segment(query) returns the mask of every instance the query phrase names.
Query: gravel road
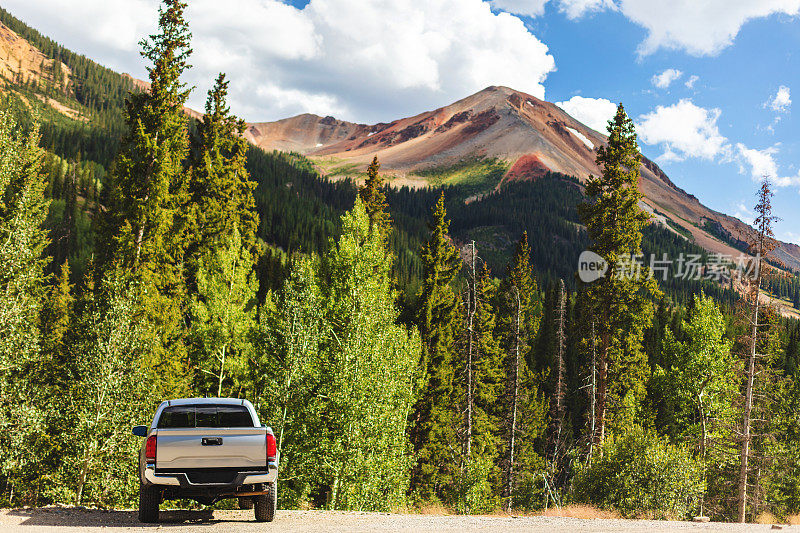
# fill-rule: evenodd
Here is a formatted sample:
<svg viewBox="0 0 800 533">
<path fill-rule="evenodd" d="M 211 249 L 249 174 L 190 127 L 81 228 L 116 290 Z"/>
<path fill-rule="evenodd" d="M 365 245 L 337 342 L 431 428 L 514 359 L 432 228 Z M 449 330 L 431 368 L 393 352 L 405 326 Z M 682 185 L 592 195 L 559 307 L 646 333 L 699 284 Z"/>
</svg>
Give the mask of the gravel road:
<svg viewBox="0 0 800 533">
<path fill-rule="evenodd" d="M 684 522 L 585 519 L 546 517 L 469 516 L 444 516 L 323 511 L 278 511 L 274 523 L 255 523 L 250 511 L 162 511 L 160 524 L 146 525 L 138 523 L 135 511 L 109 511 L 66 508 L 43 508 L 39 509 L 14 509 L 0 510 L 0 531 L 14 533 L 54 532 L 59 533 L 111 533 L 127 531 L 162 529 L 171 533 L 195 532 L 212 533 L 244 533 L 254 531 L 279 531 L 283 533 L 314 533 L 318 532 L 351 533 L 440 531 L 445 532 L 478 531 L 492 533 L 534 532 L 575 533 L 613 532 L 652 533 L 671 531 L 724 532 L 747 532 L 774 531 L 770 525 L 744 525 L 713 523 L 699 524 Z M 778 526 L 784 531 L 800 531 L 800 526 Z"/>
</svg>

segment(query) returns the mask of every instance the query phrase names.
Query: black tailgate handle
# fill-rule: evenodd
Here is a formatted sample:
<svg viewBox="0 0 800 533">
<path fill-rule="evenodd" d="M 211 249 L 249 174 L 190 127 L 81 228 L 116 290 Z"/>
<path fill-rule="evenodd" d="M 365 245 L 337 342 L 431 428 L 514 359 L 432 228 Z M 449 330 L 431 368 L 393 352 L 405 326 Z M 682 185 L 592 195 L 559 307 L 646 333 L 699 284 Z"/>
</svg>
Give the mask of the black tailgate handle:
<svg viewBox="0 0 800 533">
<path fill-rule="evenodd" d="M 223 443 L 222 437 L 203 437 L 201 441 L 201 442 L 203 446 L 222 445 Z"/>
</svg>

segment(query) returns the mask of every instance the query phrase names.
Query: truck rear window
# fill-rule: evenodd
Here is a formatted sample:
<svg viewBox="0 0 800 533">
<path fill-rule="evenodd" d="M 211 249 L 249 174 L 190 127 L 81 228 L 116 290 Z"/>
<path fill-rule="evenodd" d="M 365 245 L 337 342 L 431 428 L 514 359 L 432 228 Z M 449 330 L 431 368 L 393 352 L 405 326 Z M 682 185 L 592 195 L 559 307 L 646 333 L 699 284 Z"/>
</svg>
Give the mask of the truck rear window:
<svg viewBox="0 0 800 533">
<path fill-rule="evenodd" d="M 158 428 L 196 428 L 208 427 L 212 428 L 245 427 L 254 427 L 254 422 L 247 408 L 243 406 L 231 405 L 182 405 L 166 407 L 162 412 L 157 424 Z"/>
</svg>

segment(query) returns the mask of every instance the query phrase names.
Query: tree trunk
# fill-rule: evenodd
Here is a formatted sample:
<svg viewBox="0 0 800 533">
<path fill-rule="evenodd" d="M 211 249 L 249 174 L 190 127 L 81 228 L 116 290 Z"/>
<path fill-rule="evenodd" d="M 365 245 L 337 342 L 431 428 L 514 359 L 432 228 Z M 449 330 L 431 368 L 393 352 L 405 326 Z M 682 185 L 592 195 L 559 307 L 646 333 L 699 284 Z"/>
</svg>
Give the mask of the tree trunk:
<svg viewBox="0 0 800 533">
<path fill-rule="evenodd" d="M 598 360 L 597 385 L 597 389 L 595 407 L 595 422 L 596 426 L 594 438 L 594 444 L 598 446 L 602 446 L 605 435 L 605 430 L 607 395 L 608 367 L 608 354 L 610 346 L 610 339 L 608 335 L 604 334 Z"/>
<path fill-rule="evenodd" d="M 473 405 L 474 401 L 473 388 L 473 358 L 475 346 L 474 331 L 474 316 L 477 308 L 476 271 L 475 265 L 476 261 L 475 241 L 472 241 L 471 246 L 472 250 L 471 265 L 471 280 L 469 288 L 468 301 L 468 322 L 467 331 L 468 339 L 466 369 L 466 397 L 467 403 L 466 410 L 464 452 L 466 460 L 469 460 L 471 456 L 471 448 L 473 417 Z"/>
<path fill-rule="evenodd" d="M 520 332 L 521 324 L 521 301 L 518 288 L 514 287 L 516 300 L 515 319 L 514 342 L 512 369 L 511 398 L 511 406 L 509 414 L 509 445 L 506 475 L 505 498 L 505 508 L 506 512 L 511 512 L 513 506 L 512 501 L 512 495 L 514 476 L 515 446 L 515 439 L 517 428 L 517 413 L 518 407 L 519 385 L 520 348 L 521 340 Z"/>
<path fill-rule="evenodd" d="M 750 449 L 750 436 L 753 401 L 753 391 L 755 372 L 755 362 L 757 342 L 758 324 L 760 306 L 759 295 L 761 283 L 760 264 L 759 265 L 759 274 L 755 284 L 753 310 L 751 318 L 750 331 L 750 342 L 747 366 L 747 377 L 742 429 L 742 442 L 740 452 L 740 468 L 738 484 L 737 521 L 743 524 L 746 520 L 747 487 L 748 473 L 748 465 Z"/>
<path fill-rule="evenodd" d="M 555 358 L 555 365 L 556 379 L 552 403 L 552 415 L 553 423 L 551 435 L 552 441 L 552 460 L 551 464 L 554 475 L 558 466 L 558 456 L 563 428 L 564 412 L 565 408 L 564 403 L 564 364 L 565 336 L 564 332 L 565 324 L 566 302 L 566 294 L 563 280 L 560 280 L 560 293 L 558 301 L 557 316 L 557 342 Z"/>
<path fill-rule="evenodd" d="M 221 351 L 221 365 L 218 384 L 218 389 L 217 396 L 221 398 L 221 393 L 224 376 L 224 369 L 226 354 L 226 345 L 223 344 Z"/>
<path fill-rule="evenodd" d="M 593 452 L 596 428 L 596 409 L 597 387 L 597 370 L 595 334 L 595 323 L 592 319 L 591 328 L 591 378 L 590 407 L 589 411 L 590 415 L 590 428 L 589 441 L 588 458 L 591 459 Z"/>
</svg>

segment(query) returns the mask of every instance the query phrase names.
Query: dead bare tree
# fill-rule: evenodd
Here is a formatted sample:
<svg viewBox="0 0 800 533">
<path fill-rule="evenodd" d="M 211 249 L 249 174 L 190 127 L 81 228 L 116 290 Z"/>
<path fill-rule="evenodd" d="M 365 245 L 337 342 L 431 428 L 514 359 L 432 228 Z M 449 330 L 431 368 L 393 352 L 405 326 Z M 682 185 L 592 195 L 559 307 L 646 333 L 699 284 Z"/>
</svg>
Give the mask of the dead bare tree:
<svg viewBox="0 0 800 533">
<path fill-rule="evenodd" d="M 474 402 L 473 368 L 477 343 L 474 322 L 477 306 L 477 284 L 478 278 L 476 270 L 476 250 L 474 239 L 471 243 L 471 253 L 468 273 L 466 302 L 467 312 L 467 336 L 466 359 L 465 363 L 466 383 L 465 433 L 463 446 L 464 456 L 467 461 L 470 459 L 472 442 Z"/>
<path fill-rule="evenodd" d="M 749 269 L 741 279 L 746 285 L 746 293 L 743 299 L 748 323 L 748 333 L 745 339 L 747 347 L 745 366 L 745 386 L 743 416 L 741 429 L 740 462 L 737 497 L 737 520 L 742 523 L 746 520 L 748 478 L 748 465 L 751 453 L 751 431 L 756 370 L 757 349 L 760 329 L 766 324 L 760 323 L 762 307 L 760 293 L 764 275 L 764 261 L 770 257 L 771 253 L 777 246 L 772 227 L 777 218 L 772 215 L 771 199 L 773 195 L 769 179 L 764 179 L 758 194 L 756 209 L 757 217 L 754 223 L 755 232 L 750 239 L 750 251 L 754 256 Z"/>
<path fill-rule="evenodd" d="M 510 512 L 513 506 L 512 501 L 512 496 L 514 481 L 514 471 L 516 444 L 516 436 L 518 429 L 518 413 L 520 385 L 520 359 L 523 341 L 522 336 L 522 318 L 523 311 L 522 300 L 519 289 L 516 285 L 512 285 L 512 296 L 514 307 L 513 329 L 510 384 L 510 402 L 507 422 L 509 435 L 507 464 L 506 465 L 504 495 L 505 502 L 504 506 L 506 512 Z"/>
<path fill-rule="evenodd" d="M 550 447 L 551 451 L 550 466 L 551 474 L 555 476 L 559 466 L 559 457 L 561 446 L 565 413 L 565 365 L 564 360 L 566 341 L 565 331 L 566 311 L 566 292 L 563 280 L 559 280 L 559 293 L 555 315 L 556 337 L 555 341 L 554 366 L 555 379 L 553 395 L 551 399 L 551 416 Z"/>
</svg>

